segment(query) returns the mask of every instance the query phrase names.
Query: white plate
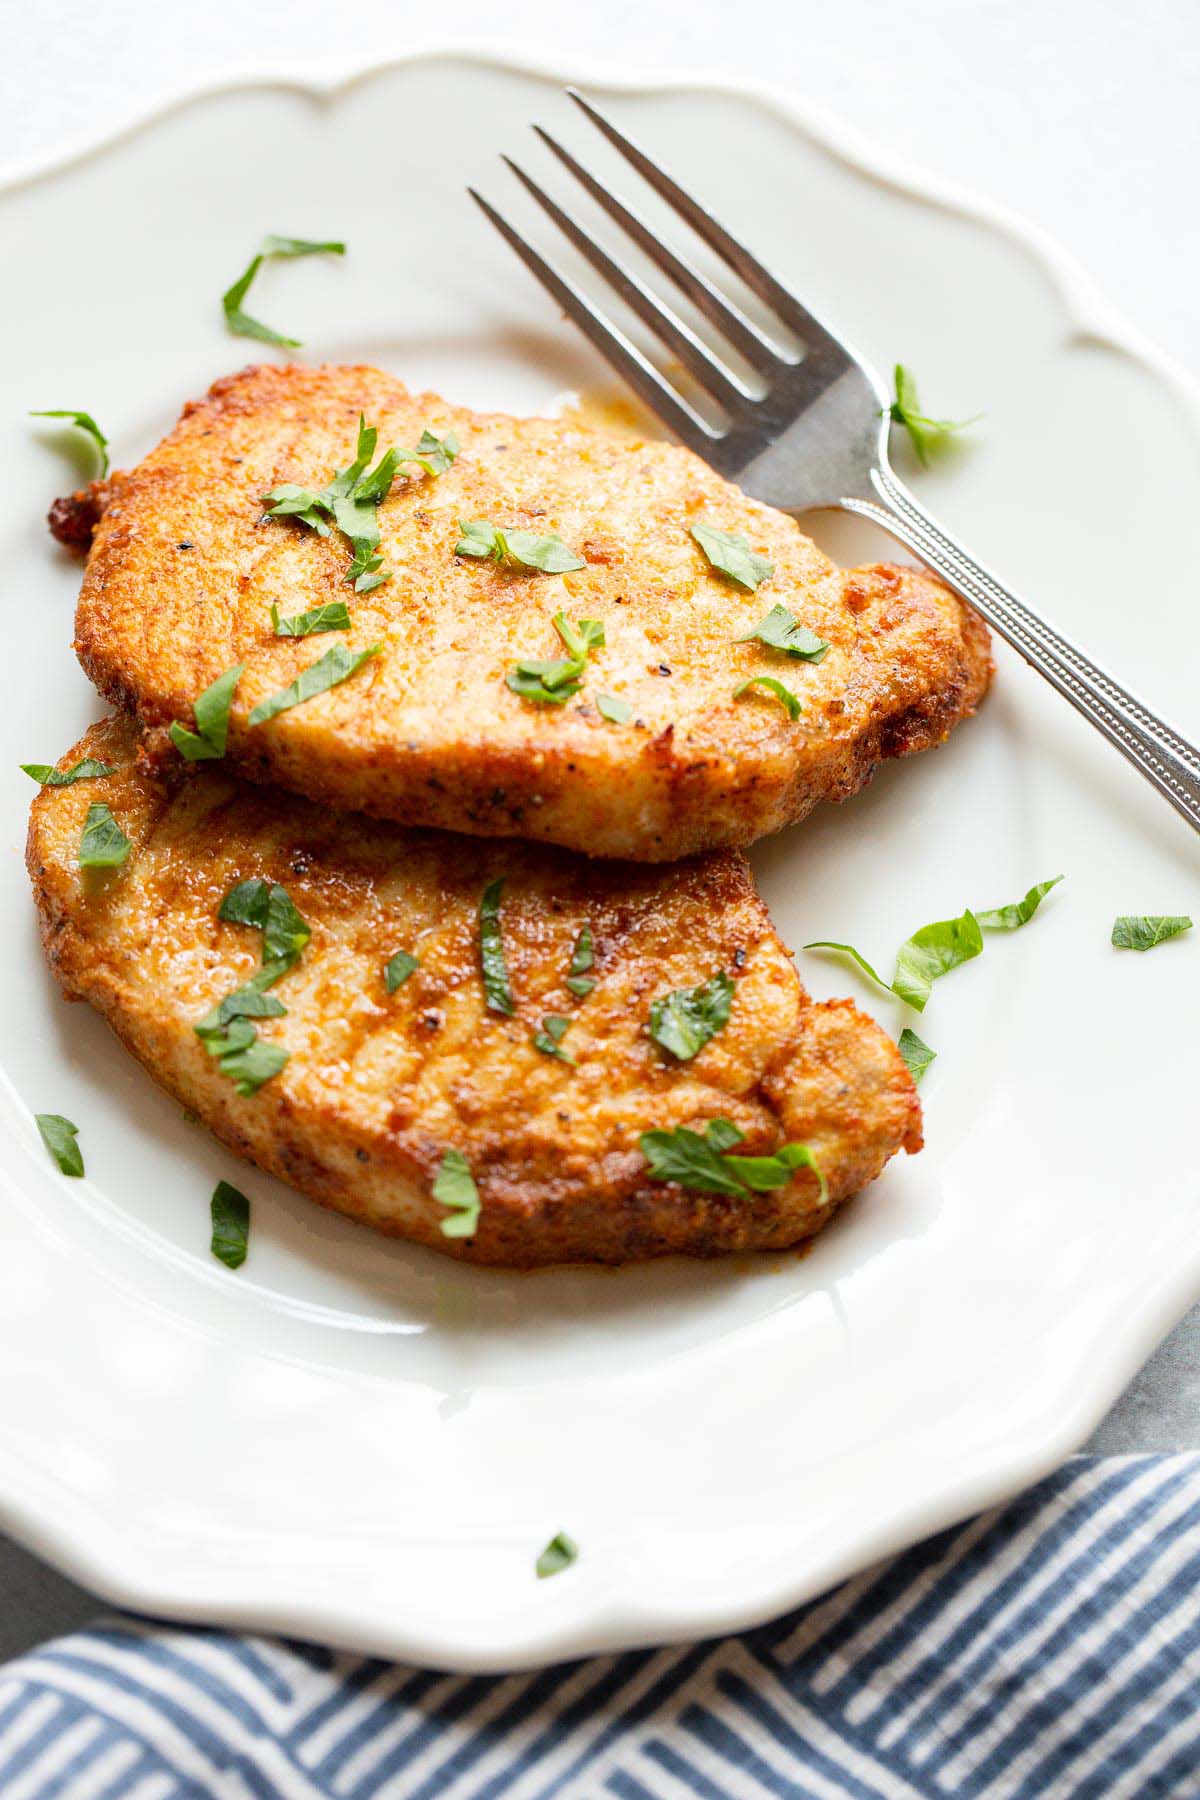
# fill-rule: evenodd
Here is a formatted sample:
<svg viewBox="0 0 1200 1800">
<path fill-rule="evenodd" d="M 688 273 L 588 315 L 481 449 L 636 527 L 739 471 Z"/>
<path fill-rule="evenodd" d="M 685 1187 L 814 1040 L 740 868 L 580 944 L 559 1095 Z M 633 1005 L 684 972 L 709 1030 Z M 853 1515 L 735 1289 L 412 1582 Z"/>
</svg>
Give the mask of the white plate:
<svg viewBox="0 0 1200 1800">
<path fill-rule="evenodd" d="M 2 383 L 6 684 L 0 764 L 8 855 L 1 899 L 0 1510 L 10 1530 L 114 1600 L 159 1613 L 267 1627 L 427 1663 L 487 1669 L 718 1631 L 772 1615 L 877 1557 L 1021 1486 L 1072 1450 L 1200 1287 L 1194 1140 L 1199 932 L 1142 957 L 1108 947 L 1116 912 L 1196 910 L 1197 843 L 1185 827 L 1040 681 L 1003 654 L 994 698 L 941 752 L 884 771 L 868 794 L 762 846 L 754 859 L 784 938 L 848 937 L 883 962 L 914 926 L 971 904 L 993 906 L 1060 870 L 1068 876 L 1036 921 L 939 986 L 919 1029 L 941 1054 L 925 1083 L 929 1149 L 894 1166 L 806 1256 L 519 1277 L 461 1268 L 323 1214 L 189 1128 L 89 1011 L 63 1006 L 40 958 L 20 850 L 30 789 L 16 762 L 56 757 L 99 710 L 68 644 L 79 567 L 44 534 L 45 504 L 70 482 L 51 432 L 23 420 L 27 407 L 87 406 L 111 432 L 118 465 L 142 455 L 189 397 L 256 350 L 224 335 L 217 301 L 265 230 L 345 236 L 351 255 L 271 267 L 253 293 L 253 311 L 304 338 L 308 357 L 374 361 L 463 402 L 530 410 L 605 378 L 462 194 L 468 179 L 518 207 L 499 150 L 540 158 L 527 122 L 541 117 L 600 162 L 599 148 L 547 75 L 453 55 L 387 68 L 328 95 L 269 85 L 209 95 L 2 197 L 7 348 Z M 622 91 L 613 110 L 881 366 L 910 361 L 934 411 L 987 414 L 967 449 L 915 481 L 952 527 L 1185 727 L 1197 728 L 1194 583 L 1187 544 L 1200 452 L 1187 397 L 1030 239 L 868 164 L 768 99 L 712 89 Z M 208 1256 L 207 1196 L 219 1175 L 244 1183 L 255 1203 L 251 1257 L 236 1276 Z M 80 1124 L 88 1180 L 59 1178 L 36 1140 L 32 1111 L 61 1111 Z M 536 1582 L 534 1555 L 562 1527 L 583 1546 L 570 1574 Z M 862 990 L 849 972 L 808 955 L 802 973 L 818 995 Z M 816 533 L 850 560 L 883 546 L 847 521 Z M 862 993 L 893 1031 L 902 1009 Z"/>
</svg>

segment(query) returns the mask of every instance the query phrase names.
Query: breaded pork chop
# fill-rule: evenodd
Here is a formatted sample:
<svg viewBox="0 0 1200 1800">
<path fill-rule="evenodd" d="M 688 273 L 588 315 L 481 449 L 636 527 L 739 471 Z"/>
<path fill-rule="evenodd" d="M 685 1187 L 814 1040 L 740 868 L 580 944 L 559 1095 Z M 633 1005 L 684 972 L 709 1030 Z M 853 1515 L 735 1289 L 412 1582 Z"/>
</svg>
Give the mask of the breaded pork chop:
<svg viewBox="0 0 1200 1800">
<path fill-rule="evenodd" d="M 666 1254 L 788 1246 L 812 1235 L 901 1148 L 920 1148 L 920 1108 L 895 1045 L 847 1000 L 815 1005 L 804 992 L 738 853 L 719 853 L 664 869 L 589 862 L 558 850 L 379 825 L 241 782 L 213 765 L 166 781 L 139 765 L 136 726 L 121 717 L 93 727 L 59 766 L 94 757 L 114 773 L 42 790 L 33 805 L 27 852 L 49 961 L 68 994 L 94 1004 L 149 1072 L 235 1151 L 322 1203 L 382 1229 L 485 1263 L 525 1266 L 580 1259 L 616 1263 Z M 243 1096 L 193 1026 L 261 967 L 260 931 L 216 916 L 226 893 L 255 878 L 283 887 L 313 935 L 271 990 L 287 1014 L 255 1020 L 260 1042 L 290 1053 L 282 1070 Z M 745 1134 L 738 1153 L 769 1154 L 786 1141 L 808 1144 L 829 1186 L 824 1205 L 812 1170 L 803 1166 L 773 1192 L 707 1193 L 652 1179 L 638 1138 L 649 1129 L 702 1128 L 721 1117 Z M 727 1022 L 691 1061 L 681 1061 L 647 1034 L 651 1003 L 671 991 L 708 983 L 723 970 L 733 985 Z M 447 1208 L 432 1193 L 448 1150 L 464 1156 L 483 1200 L 473 1238 L 444 1236 Z M 514 1012 L 488 1011 L 481 977 L 480 902 L 485 888 L 500 877 L 499 938 Z M 81 833 L 92 805 L 105 803 L 132 846 L 124 865 L 106 872 L 78 867 Z M 534 1046 L 546 1018 L 570 1020 L 557 1042 L 572 1064 Z M 384 969 L 399 950 L 419 959 L 417 968 L 389 993 Z M 568 979 L 581 936 L 591 932 L 591 972 Z"/>
<path fill-rule="evenodd" d="M 754 840 L 862 787 L 880 760 L 937 745 L 977 705 L 991 678 L 987 631 L 975 615 L 932 577 L 895 566 L 837 570 L 789 518 L 748 498 L 686 450 L 658 441 L 631 441 L 568 422 L 473 414 L 368 367 L 258 367 L 218 382 L 139 466 L 110 479 L 78 606 L 76 650 L 101 692 L 155 728 L 191 722 L 195 698 L 231 665 L 244 664 L 231 716 L 227 756 L 240 772 L 334 804 L 405 823 L 557 842 L 593 855 L 656 861 Z M 458 458 L 440 475 L 406 461 L 377 513 L 387 582 L 359 594 L 344 579 L 352 557 L 346 537 L 266 514 L 262 497 L 287 483 L 317 492 L 354 458 L 360 414 L 378 431 L 378 449 L 416 446 L 424 430 L 459 440 Z M 559 705 L 514 693 L 505 680 L 518 662 L 564 659 L 553 616 L 601 621 L 605 643 L 590 654 L 579 690 Z M 456 554 L 462 520 L 560 539 L 585 566 L 558 574 Z M 382 648 L 342 684 L 256 725 L 248 715 L 334 646 L 353 652 Z M 689 529 L 698 523 L 745 536 L 774 572 L 752 592 L 712 567 Z M 832 647 L 815 663 L 746 637 L 776 605 Z M 270 607 L 292 616 L 337 601 L 348 602 L 352 628 L 299 639 L 273 635 Z M 756 675 L 781 681 L 805 708 L 794 720 L 768 688 L 736 689 Z M 596 696 L 614 697 L 627 723 L 604 717 Z"/>
</svg>

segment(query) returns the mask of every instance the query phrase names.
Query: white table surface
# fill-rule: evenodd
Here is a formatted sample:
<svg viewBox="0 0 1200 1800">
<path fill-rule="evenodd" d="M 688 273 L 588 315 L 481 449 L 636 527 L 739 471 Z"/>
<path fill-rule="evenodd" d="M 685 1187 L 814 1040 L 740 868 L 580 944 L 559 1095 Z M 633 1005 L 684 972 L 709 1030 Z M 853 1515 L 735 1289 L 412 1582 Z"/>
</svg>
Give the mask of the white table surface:
<svg viewBox="0 0 1200 1800">
<path fill-rule="evenodd" d="M 554 0 L 459 0 L 452 16 L 454 39 L 531 55 L 584 77 L 590 64 L 646 75 L 710 74 L 768 82 L 849 121 L 902 159 L 1032 218 L 1071 252 L 1131 319 L 1182 363 L 1200 372 L 1200 106 L 1200 5 L 1183 0 L 974 0 L 738 0 L 608 0 L 604 6 L 564 6 Z M 334 9 L 324 0 L 213 0 L 188 6 L 145 0 L 38 0 L 34 7 L 8 8 L 0 73 L 0 176 L 109 132 L 180 94 L 230 76 L 269 72 L 332 75 L 447 41 L 446 12 L 415 0 L 362 0 Z M 1113 1453 L 1200 1447 L 1200 1307 L 1172 1334 L 1100 1428 L 1088 1448 Z M 95 1600 L 0 1538 L 0 1660 L 95 1613 Z"/>
</svg>

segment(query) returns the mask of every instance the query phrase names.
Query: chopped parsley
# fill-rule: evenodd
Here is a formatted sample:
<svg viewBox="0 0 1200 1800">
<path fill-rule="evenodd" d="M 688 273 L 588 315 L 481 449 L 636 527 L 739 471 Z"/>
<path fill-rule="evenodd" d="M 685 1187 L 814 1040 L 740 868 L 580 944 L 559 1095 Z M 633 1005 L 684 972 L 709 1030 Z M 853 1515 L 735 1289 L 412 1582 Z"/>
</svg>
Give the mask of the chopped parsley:
<svg viewBox="0 0 1200 1800">
<path fill-rule="evenodd" d="M 251 877 L 235 885 L 224 897 L 216 915 L 223 921 L 247 925 L 262 932 L 262 966 L 256 975 L 218 1002 L 193 1028 L 224 1075 L 234 1082 L 237 1093 L 248 1098 L 286 1066 L 290 1053 L 280 1046 L 259 1041 L 253 1019 L 285 1017 L 287 1008 L 269 991 L 296 963 L 311 938 L 311 930 L 282 886 Z"/>
<path fill-rule="evenodd" d="M 299 348 L 301 341 L 283 335 L 243 311 L 242 304 L 264 261 L 272 259 L 291 258 L 319 253 L 345 255 L 345 243 L 338 241 L 314 241 L 268 234 L 243 273 L 222 296 L 222 305 L 228 330 L 234 334 L 286 348 Z"/>
<path fill-rule="evenodd" d="M 63 419 L 71 421 L 74 426 L 88 435 L 93 441 L 100 460 L 98 478 L 102 479 L 107 475 L 109 468 L 108 441 L 90 412 L 73 409 L 50 409 L 30 411 L 29 416 L 38 418 Z"/>
<path fill-rule="evenodd" d="M 44 1145 L 61 1172 L 66 1176 L 79 1177 L 84 1175 L 84 1162 L 77 1141 L 78 1127 L 61 1115 L 51 1114 L 35 1114 L 35 1120 Z"/>
<path fill-rule="evenodd" d="M 877 985 L 891 992 L 918 1011 L 924 1011 L 934 981 L 983 952 L 982 928 L 1011 931 L 1031 921 L 1045 895 L 1064 878 L 1060 875 L 1031 887 L 1022 900 L 1000 908 L 975 913 L 968 908 L 957 918 L 933 922 L 920 928 L 898 949 L 892 983 L 887 982 L 853 945 L 820 939 L 805 945 L 805 949 L 821 948 L 848 955 Z"/>
<path fill-rule="evenodd" d="M 81 868 L 112 868 L 122 866 L 130 853 L 131 843 L 120 828 L 107 804 L 95 801 L 89 807 L 80 841 L 78 863 Z"/>
<path fill-rule="evenodd" d="M 488 1010 L 510 1016 L 516 1011 L 504 951 L 500 919 L 501 896 L 505 881 L 501 876 L 486 887 L 481 898 L 479 913 L 479 936 L 481 971 Z"/>
<path fill-rule="evenodd" d="M 602 620 L 582 619 L 572 625 L 560 610 L 551 621 L 569 655 L 565 658 L 549 661 L 522 661 L 515 665 L 506 678 L 509 689 L 523 697 L 544 704 L 560 705 L 580 691 L 583 675 L 592 650 L 605 646 L 605 628 Z"/>
<path fill-rule="evenodd" d="M 387 962 L 384 969 L 385 990 L 390 994 L 394 993 L 415 971 L 419 966 L 419 959 L 406 951 L 398 950 Z"/>
<path fill-rule="evenodd" d="M 587 565 L 556 534 L 538 535 L 524 530 L 500 527 L 483 520 L 460 521 L 460 535 L 455 547 L 455 555 L 491 560 L 499 564 L 509 562 L 545 573 L 556 574 L 583 569 Z"/>
<path fill-rule="evenodd" d="M 593 991 L 597 980 L 587 973 L 594 965 L 594 953 L 593 938 L 590 926 L 585 924 L 578 935 L 572 952 L 565 984 L 569 991 L 579 999 L 585 998 Z"/>
<path fill-rule="evenodd" d="M 347 630 L 351 628 L 351 620 L 346 603 L 341 599 L 304 612 L 281 616 L 277 605 L 272 604 L 270 611 L 273 634 L 277 637 L 299 638 L 335 630 Z"/>
<path fill-rule="evenodd" d="M 454 1238 L 469 1238 L 475 1235 L 481 1208 L 481 1199 L 467 1159 L 460 1151 L 451 1149 L 444 1152 L 432 1190 L 433 1199 L 451 1211 L 440 1223 L 442 1235 Z"/>
<path fill-rule="evenodd" d="M 250 1205 L 246 1195 L 222 1179 L 214 1189 L 210 1202 L 211 1228 L 211 1254 L 231 1269 L 239 1268 L 246 1260 L 250 1220 Z"/>
<path fill-rule="evenodd" d="M 775 604 L 764 616 L 753 630 L 734 641 L 747 642 L 758 640 L 794 659 L 800 659 L 815 663 L 820 662 L 832 646 L 807 627 L 800 624 L 790 610 L 781 604 Z"/>
<path fill-rule="evenodd" d="M 382 645 L 376 644 L 354 654 L 344 645 L 336 644 L 313 663 L 307 666 L 292 683 L 256 705 L 249 714 L 249 726 L 258 725 L 346 681 L 364 664 L 380 652 Z"/>
<path fill-rule="evenodd" d="M 621 697 L 598 693 L 595 697 L 595 704 L 600 715 L 608 722 L 616 724 L 626 724 L 633 716 L 633 708 L 630 703 Z"/>
<path fill-rule="evenodd" d="M 728 1021 L 734 989 L 734 982 L 724 971 L 720 971 L 705 984 L 674 991 L 655 1000 L 650 1007 L 649 1034 L 655 1043 L 681 1061 L 692 1060 Z"/>
<path fill-rule="evenodd" d="M 673 1181 L 688 1189 L 743 1197 L 746 1193 L 770 1191 L 786 1185 L 797 1168 L 808 1167 L 817 1176 L 821 1203 L 827 1199 L 827 1184 L 810 1148 L 800 1143 L 788 1143 L 766 1156 L 730 1155 L 734 1145 L 742 1141 L 744 1134 L 726 1118 L 709 1120 L 703 1136 L 686 1127 L 646 1132 L 638 1140 L 652 1180 Z"/>
<path fill-rule="evenodd" d="M 547 1578 L 562 1572 L 573 1564 L 580 1554 L 578 1545 L 568 1534 L 560 1531 L 552 1538 L 539 1555 L 536 1562 L 536 1574 L 539 1579 Z"/>
<path fill-rule="evenodd" d="M 575 1058 L 561 1048 L 561 1041 L 571 1023 L 570 1018 L 548 1014 L 542 1021 L 542 1029 L 532 1037 L 533 1046 L 542 1053 L 574 1066 Z"/>
<path fill-rule="evenodd" d="M 265 967 L 281 962 L 287 969 L 295 963 L 311 939 L 311 930 L 281 884 L 271 884 L 260 878 L 250 878 L 236 884 L 221 900 L 217 916 L 222 921 L 248 925 L 263 932 L 262 960 Z"/>
<path fill-rule="evenodd" d="M 906 1026 L 901 1032 L 897 1047 L 914 1083 L 919 1083 L 924 1072 L 937 1057 L 937 1053 L 924 1043 L 918 1035 Z"/>
<path fill-rule="evenodd" d="M 767 689 L 785 708 L 790 719 L 794 720 L 800 717 L 803 707 L 797 696 L 776 678 L 757 674 L 739 685 L 734 691 L 734 698 L 740 697 L 757 686 Z"/>
<path fill-rule="evenodd" d="M 189 761 L 220 759 L 225 754 L 233 695 L 245 665 L 239 662 L 226 670 L 199 695 L 194 703 L 195 733 L 175 720 L 169 726 L 169 735 L 182 756 Z"/>
<path fill-rule="evenodd" d="M 1192 928 L 1193 920 L 1185 915 L 1123 915 L 1116 918 L 1112 927 L 1111 942 L 1114 947 L 1144 952 Z"/>
<path fill-rule="evenodd" d="M 773 563 L 753 550 L 744 534 L 725 532 L 702 522 L 690 528 L 693 539 L 699 544 L 711 566 L 742 588 L 754 591 L 774 573 Z"/>
<path fill-rule="evenodd" d="M 921 465 L 928 465 L 931 452 L 941 447 L 951 436 L 975 423 L 981 415 L 958 421 L 931 418 L 921 413 L 914 376 L 904 365 L 896 364 L 894 372 L 895 398 L 886 411 L 886 416 L 906 430 Z"/>
<path fill-rule="evenodd" d="M 331 523 L 336 525 L 351 542 L 352 561 L 344 577 L 360 593 L 367 593 L 390 579 L 390 572 L 382 567 L 377 507 L 388 497 L 398 466 L 404 462 L 418 462 L 430 478 L 444 473 L 458 454 L 459 444 L 452 432 L 442 439 L 425 429 L 415 451 L 393 447 L 384 454 L 374 469 L 368 468 L 377 446 L 378 432 L 360 415 L 355 459 L 318 492 L 286 482 L 263 496 L 269 518 L 293 517 L 322 537 L 329 535 Z M 319 629 L 340 628 L 326 625 Z"/>
<path fill-rule="evenodd" d="M 113 767 L 91 758 L 80 760 L 67 771 L 60 772 L 53 765 L 35 764 L 20 764 L 21 770 L 42 786 L 59 787 L 69 786 L 80 780 L 104 777 L 115 773 Z"/>
</svg>

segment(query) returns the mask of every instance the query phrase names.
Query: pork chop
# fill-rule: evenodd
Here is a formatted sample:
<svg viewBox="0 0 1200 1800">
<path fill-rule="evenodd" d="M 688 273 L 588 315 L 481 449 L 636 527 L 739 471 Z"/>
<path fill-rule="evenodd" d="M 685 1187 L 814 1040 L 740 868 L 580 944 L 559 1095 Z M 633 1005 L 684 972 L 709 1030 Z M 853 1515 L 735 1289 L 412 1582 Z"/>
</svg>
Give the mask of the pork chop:
<svg viewBox="0 0 1200 1800">
<path fill-rule="evenodd" d="M 746 844 L 862 787 L 881 760 L 937 745 L 981 700 L 991 675 L 987 629 L 963 603 L 928 575 L 888 564 L 842 572 L 787 517 L 748 498 L 682 447 L 615 436 L 578 423 L 471 413 L 368 367 L 265 367 L 221 379 L 136 469 L 109 478 L 78 607 L 75 648 L 102 693 L 160 732 L 174 720 L 190 729 L 196 698 L 230 666 L 243 665 L 230 716 L 226 756 L 239 772 L 335 805 L 410 824 L 559 843 L 592 855 L 662 862 L 708 848 Z M 376 516 L 379 565 L 349 586 L 350 542 L 325 514 L 270 516 L 264 495 L 323 488 L 355 458 L 360 416 L 378 431 L 378 447 L 417 448 L 423 431 L 459 452 L 446 467 L 404 461 Z M 345 665 L 374 652 L 337 685 L 255 724 L 250 716 L 331 650 Z M 600 622 L 575 681 L 535 692 L 518 665 L 570 663 L 555 617 L 574 631 L 581 619 Z M 346 601 L 351 626 L 310 637 L 276 636 L 271 608 L 283 619 Z M 746 586 L 711 562 L 693 527 L 745 540 L 751 574 Z M 576 566 L 549 572 L 518 560 L 511 547 L 556 540 Z M 786 648 L 752 635 L 771 609 L 782 609 L 797 627 Z"/>
<path fill-rule="evenodd" d="M 113 772 L 43 789 L 33 803 L 27 851 L 49 962 L 68 995 L 94 1004 L 149 1073 L 236 1152 L 323 1204 L 384 1230 L 479 1262 L 524 1266 L 588 1259 L 615 1264 L 659 1255 L 786 1247 L 811 1236 L 901 1148 L 920 1148 L 920 1110 L 911 1079 L 892 1041 L 847 1000 L 816 1004 L 805 993 L 738 853 L 718 852 L 664 869 L 587 861 L 560 850 L 381 825 L 238 780 L 218 765 L 163 777 L 140 762 L 137 726 L 120 716 L 93 727 L 59 766 L 64 772 L 90 757 Z M 797 1154 L 775 1188 L 704 1192 L 654 1175 L 643 1133 L 704 1132 L 716 1118 L 730 1121 L 738 1155 L 771 1156 L 785 1143 L 807 1145 L 821 1176 Z M 717 999 L 715 1029 L 694 1055 L 653 1003 L 698 987 Z M 93 808 L 106 806 L 131 847 L 119 867 L 80 869 L 80 840 Z M 471 1175 L 482 1203 L 471 1235 L 444 1234 L 462 1183 L 445 1185 L 448 1151 Z M 278 1064 L 257 1086 L 218 1033 L 237 1026 Z M 251 899 L 283 889 L 274 943 Z M 268 1003 L 260 1014 L 218 1010 L 238 989 Z"/>
</svg>

